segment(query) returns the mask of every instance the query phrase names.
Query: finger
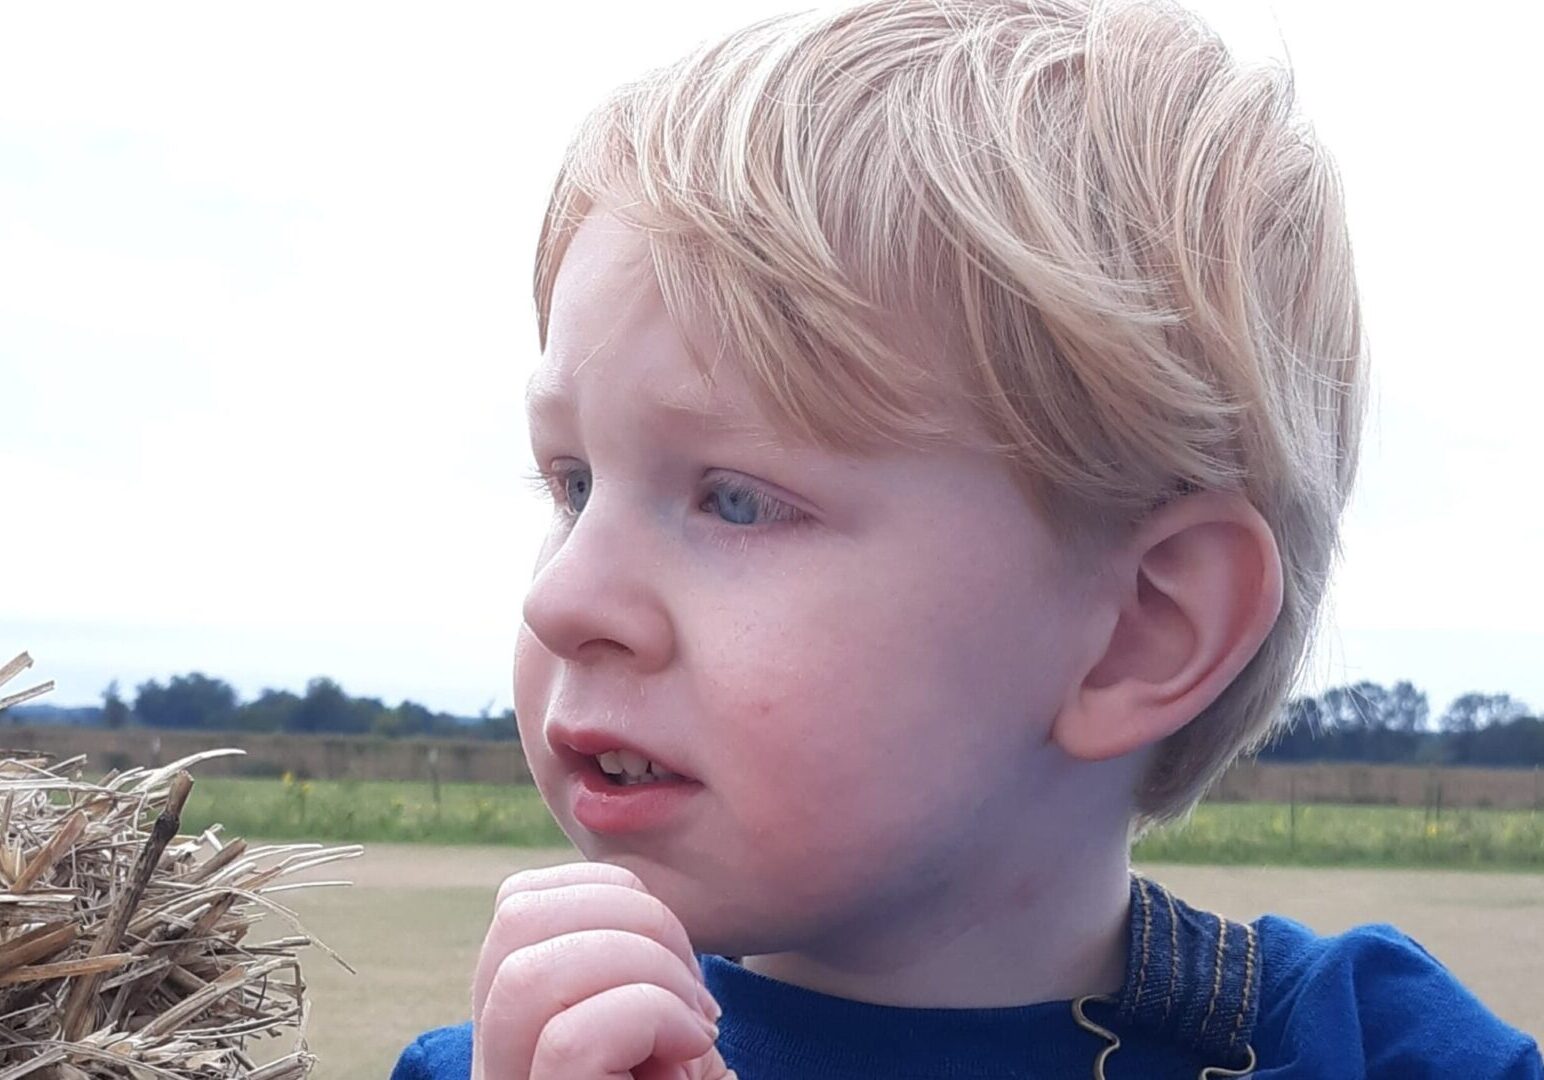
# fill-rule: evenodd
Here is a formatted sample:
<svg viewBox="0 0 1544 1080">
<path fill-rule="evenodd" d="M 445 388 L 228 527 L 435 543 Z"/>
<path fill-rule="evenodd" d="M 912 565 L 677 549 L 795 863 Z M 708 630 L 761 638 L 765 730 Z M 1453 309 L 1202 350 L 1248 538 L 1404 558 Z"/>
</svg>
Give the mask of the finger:
<svg viewBox="0 0 1544 1080">
<path fill-rule="evenodd" d="M 577 861 L 551 866 L 523 870 L 506 877 L 499 887 L 495 908 L 509 895 L 516 892 L 589 882 L 625 885 L 647 893 L 647 887 L 634 873 L 620 866 L 596 861 Z"/>
<path fill-rule="evenodd" d="M 668 1064 L 649 1062 L 633 1068 L 633 1080 L 737 1080 L 735 1072 L 728 1068 L 716 1043 L 706 1054 L 691 1060 L 685 1064 L 674 1063 Z"/>
<path fill-rule="evenodd" d="M 530 1080 L 633 1080 L 634 1069 L 649 1062 L 645 1075 L 688 1077 L 683 1065 L 712 1051 L 714 1034 L 700 1013 L 669 991 L 649 983 L 636 983 L 609 988 L 580 1002 L 554 1016 L 539 1033 L 531 1063 Z"/>
<path fill-rule="evenodd" d="M 499 965 L 480 1016 L 474 1018 L 473 1036 L 488 1077 L 506 1080 L 526 1077 L 540 1034 L 548 1022 L 574 1004 L 616 987 L 643 982 L 662 988 L 677 997 L 687 1009 L 700 1012 L 696 1004 L 698 984 L 672 951 L 650 937 L 615 929 L 592 929 L 549 938 L 511 952 Z"/>
<path fill-rule="evenodd" d="M 474 976 L 472 999 L 472 1016 L 476 1017 L 485 999 L 488 985 L 502 955 L 488 956 L 490 940 L 493 936 L 498 912 L 508 897 L 518 892 L 531 892 L 584 883 L 608 883 L 631 888 L 647 894 L 647 889 L 637 876 L 624 868 L 610 864 L 590 861 L 579 861 L 553 866 L 529 869 L 507 876 L 499 886 L 494 911 Z"/>
<path fill-rule="evenodd" d="M 651 895 L 617 884 L 585 883 L 513 892 L 498 907 L 483 943 L 474 978 L 472 1018 L 482 1013 L 493 978 L 504 958 L 519 949 L 568 933 L 605 928 L 628 931 L 657 941 L 676 955 L 695 980 L 702 981 L 701 971 L 684 927 L 666 904 Z"/>
</svg>

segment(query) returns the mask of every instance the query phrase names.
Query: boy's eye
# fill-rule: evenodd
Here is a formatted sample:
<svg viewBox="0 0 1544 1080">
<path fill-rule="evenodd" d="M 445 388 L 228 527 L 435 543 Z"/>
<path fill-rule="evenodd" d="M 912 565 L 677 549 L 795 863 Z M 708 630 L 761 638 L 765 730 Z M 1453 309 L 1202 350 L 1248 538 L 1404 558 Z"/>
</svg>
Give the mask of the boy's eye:
<svg viewBox="0 0 1544 1080">
<path fill-rule="evenodd" d="M 803 520 L 804 513 L 750 486 L 724 478 L 715 481 L 699 505 L 699 509 L 717 516 L 726 523 L 742 527 Z M 582 466 L 559 466 L 530 478 L 542 493 L 554 498 L 560 512 L 569 517 L 577 517 L 586 506 L 593 489 L 593 478 L 589 469 Z"/>
<path fill-rule="evenodd" d="M 588 500 L 592 486 L 589 470 L 580 468 L 563 471 L 558 477 L 563 487 L 566 505 L 573 514 L 579 514 Z"/>
<path fill-rule="evenodd" d="M 710 494 L 704 505 L 713 506 L 730 522 L 742 525 L 755 524 L 759 511 L 753 493 L 742 490 L 730 489 L 717 489 Z"/>
<path fill-rule="evenodd" d="M 593 480 L 587 467 L 555 466 L 550 468 L 540 468 L 528 474 L 524 479 L 536 493 L 552 501 L 560 514 L 571 517 L 577 517 L 587 503 L 593 486 Z"/>
<path fill-rule="evenodd" d="M 754 525 L 769 520 L 790 520 L 798 515 L 798 511 L 751 488 L 721 481 L 710 493 L 703 503 L 703 508 L 718 513 L 729 523 L 742 526 Z"/>
</svg>

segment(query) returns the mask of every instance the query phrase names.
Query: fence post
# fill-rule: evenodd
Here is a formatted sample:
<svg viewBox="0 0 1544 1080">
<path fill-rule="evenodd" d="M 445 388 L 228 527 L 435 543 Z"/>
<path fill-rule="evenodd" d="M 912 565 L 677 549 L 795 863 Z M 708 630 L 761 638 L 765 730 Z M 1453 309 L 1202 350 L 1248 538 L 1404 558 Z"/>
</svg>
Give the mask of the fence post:
<svg viewBox="0 0 1544 1080">
<path fill-rule="evenodd" d="M 431 746 L 428 751 L 428 761 L 430 769 L 432 788 L 432 796 L 436 809 L 436 815 L 438 815 L 441 802 L 440 779 L 438 766 L 439 750 L 437 746 Z"/>
<path fill-rule="evenodd" d="M 1290 804 L 1289 819 L 1290 823 L 1289 842 L 1289 850 L 1295 854 L 1296 847 L 1297 795 L 1297 777 L 1295 771 L 1290 777 Z"/>
</svg>

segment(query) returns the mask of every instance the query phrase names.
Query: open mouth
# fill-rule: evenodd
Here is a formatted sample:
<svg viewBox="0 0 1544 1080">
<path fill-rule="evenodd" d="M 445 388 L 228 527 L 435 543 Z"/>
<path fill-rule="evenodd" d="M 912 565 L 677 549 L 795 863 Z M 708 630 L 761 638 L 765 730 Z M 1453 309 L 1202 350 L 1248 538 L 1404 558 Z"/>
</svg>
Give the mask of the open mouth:
<svg viewBox="0 0 1544 1080">
<path fill-rule="evenodd" d="M 687 808 L 704 787 L 701 782 L 679 775 L 648 777 L 647 761 L 637 757 L 627 762 L 632 768 L 617 770 L 615 761 L 601 762 L 602 755 L 576 755 L 570 775 L 576 782 L 570 786 L 572 812 L 576 823 L 595 833 L 622 835 L 681 823 Z"/>
<path fill-rule="evenodd" d="M 617 787 L 651 786 L 662 784 L 678 784 L 690 782 L 689 778 L 671 772 L 634 754 L 625 755 L 612 751 L 591 757 L 590 761 L 608 786 Z"/>
<path fill-rule="evenodd" d="M 611 786 L 622 787 L 642 786 L 670 782 L 669 779 L 646 775 L 636 778 L 625 775 L 603 774 L 607 783 Z M 681 778 L 675 778 L 678 783 Z"/>
</svg>

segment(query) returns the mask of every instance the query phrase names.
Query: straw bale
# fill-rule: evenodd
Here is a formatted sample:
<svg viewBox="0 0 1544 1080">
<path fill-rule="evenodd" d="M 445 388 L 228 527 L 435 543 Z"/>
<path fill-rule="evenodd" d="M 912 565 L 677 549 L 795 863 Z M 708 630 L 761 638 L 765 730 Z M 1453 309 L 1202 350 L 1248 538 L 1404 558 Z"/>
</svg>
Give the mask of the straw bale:
<svg viewBox="0 0 1544 1080">
<path fill-rule="evenodd" d="M 180 833 L 181 813 L 194 782 L 189 771 L 203 760 L 244 752 L 231 747 L 199 753 L 160 767 L 111 772 L 94 783 L 83 780 L 85 756 L 58 761 L 34 752 L 0 749 L 0 1080 L 298 1080 L 310 1076 L 316 1061 L 304 1038 L 310 1010 L 297 950 L 314 944 L 349 971 L 354 970 L 325 944 L 307 934 L 294 913 L 266 895 L 294 888 L 349 884 L 336 881 L 274 883 L 286 875 L 363 853 L 361 847 L 299 843 L 250 847 L 240 838 L 222 841 L 218 824 L 195 836 Z M 296 1049 L 260 1067 L 249 1053 L 252 1041 L 288 1033 L 297 1038 Z M 277 915 L 296 932 L 267 942 L 246 941 L 248 931 L 267 914 Z M 32 663 L 25 652 L 0 669 L 0 687 Z M 0 708 L 48 691 L 50 683 L 0 699 Z"/>
</svg>

